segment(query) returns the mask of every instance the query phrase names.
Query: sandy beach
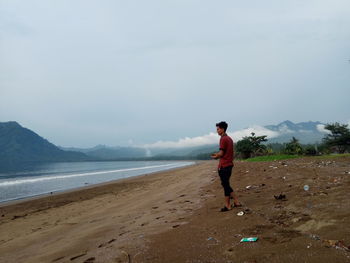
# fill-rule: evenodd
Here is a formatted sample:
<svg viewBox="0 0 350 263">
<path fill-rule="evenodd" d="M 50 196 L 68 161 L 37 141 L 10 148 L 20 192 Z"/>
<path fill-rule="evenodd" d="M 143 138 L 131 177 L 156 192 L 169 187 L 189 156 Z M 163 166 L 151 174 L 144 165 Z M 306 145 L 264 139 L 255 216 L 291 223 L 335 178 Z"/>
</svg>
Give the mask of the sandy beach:
<svg viewBox="0 0 350 263">
<path fill-rule="evenodd" d="M 0 205 L 0 262 L 350 262 L 350 165 L 350 157 L 331 158 L 327 159 L 310 157 L 283 161 L 251 163 L 247 162 L 236 162 L 231 182 L 244 206 L 224 213 L 218 212 L 223 204 L 223 193 L 216 170 L 217 161 L 200 162 L 192 166 L 118 181 L 58 194 Z M 250 243 L 239 243 L 243 237 L 259 237 L 258 241 Z M 286 195 L 284 199 L 276 200 L 273 195 Z M 309 190 L 304 190 L 305 185 L 309 186 Z M 243 216 L 236 215 L 242 211 Z"/>
</svg>

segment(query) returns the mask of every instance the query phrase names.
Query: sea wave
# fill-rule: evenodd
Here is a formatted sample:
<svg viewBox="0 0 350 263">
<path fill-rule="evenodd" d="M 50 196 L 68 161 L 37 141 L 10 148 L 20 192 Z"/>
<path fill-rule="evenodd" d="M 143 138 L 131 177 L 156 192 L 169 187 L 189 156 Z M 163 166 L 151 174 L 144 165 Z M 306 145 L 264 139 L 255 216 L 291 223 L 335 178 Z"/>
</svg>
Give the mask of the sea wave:
<svg viewBox="0 0 350 263">
<path fill-rule="evenodd" d="M 122 169 L 103 171 L 84 173 L 73 174 L 65 175 L 50 176 L 34 178 L 22 179 L 20 179 L 5 181 L 0 182 L 0 187 L 2 187 L 21 184 L 32 183 L 40 182 L 45 181 L 61 179 L 66 179 L 70 178 L 87 176 L 94 175 L 102 174 L 115 173 L 126 172 L 130 171 L 145 170 L 151 169 L 168 167 L 169 168 L 175 168 L 189 165 L 191 163 L 182 164 L 184 163 L 172 163 L 170 164 L 158 165 L 141 167 L 135 168 Z"/>
</svg>

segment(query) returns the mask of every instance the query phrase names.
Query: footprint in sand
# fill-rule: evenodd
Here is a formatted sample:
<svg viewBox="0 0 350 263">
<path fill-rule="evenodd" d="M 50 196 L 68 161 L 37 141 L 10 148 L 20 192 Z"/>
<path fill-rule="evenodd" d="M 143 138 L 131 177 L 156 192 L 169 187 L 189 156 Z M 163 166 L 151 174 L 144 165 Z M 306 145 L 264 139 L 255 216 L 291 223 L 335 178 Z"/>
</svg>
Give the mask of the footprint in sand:
<svg viewBox="0 0 350 263">
<path fill-rule="evenodd" d="M 84 253 L 82 253 L 73 257 L 70 258 L 71 262 L 72 261 L 87 254 L 85 251 Z"/>
<path fill-rule="evenodd" d="M 158 209 L 160 207 L 155 206 L 153 207 L 151 208 L 153 209 Z"/>
<path fill-rule="evenodd" d="M 95 257 L 91 257 L 87 259 L 83 262 L 86 263 L 91 263 L 95 261 Z"/>
<path fill-rule="evenodd" d="M 166 203 L 172 202 L 174 200 L 167 200 Z"/>
<path fill-rule="evenodd" d="M 105 243 L 100 244 L 98 247 L 99 248 L 106 246 L 106 245 L 114 242 L 115 241 L 117 240 L 113 238 L 114 239 L 112 239 Z"/>
<path fill-rule="evenodd" d="M 183 197 L 187 195 L 183 194 L 178 197 Z"/>
<path fill-rule="evenodd" d="M 109 240 L 108 243 L 109 244 L 117 240 L 113 238 L 114 239 Z"/>
<path fill-rule="evenodd" d="M 131 231 L 125 231 L 127 232 L 123 232 L 118 235 L 121 236 L 130 232 Z"/>
<path fill-rule="evenodd" d="M 79 223 L 71 222 L 66 222 L 68 223 L 64 223 L 64 225 L 75 225 Z"/>
<path fill-rule="evenodd" d="M 32 232 L 35 232 L 43 228 L 38 227 L 40 228 L 32 229 Z"/>
<path fill-rule="evenodd" d="M 55 262 L 60 260 L 66 257 L 63 256 L 61 257 L 59 257 L 51 261 L 51 262 Z"/>
<path fill-rule="evenodd" d="M 10 220 L 13 220 L 27 216 L 27 214 L 23 215 L 14 215 L 12 219 Z"/>
<path fill-rule="evenodd" d="M 161 217 L 156 217 L 156 220 L 158 220 L 164 217 L 165 216 L 159 216 Z"/>
</svg>

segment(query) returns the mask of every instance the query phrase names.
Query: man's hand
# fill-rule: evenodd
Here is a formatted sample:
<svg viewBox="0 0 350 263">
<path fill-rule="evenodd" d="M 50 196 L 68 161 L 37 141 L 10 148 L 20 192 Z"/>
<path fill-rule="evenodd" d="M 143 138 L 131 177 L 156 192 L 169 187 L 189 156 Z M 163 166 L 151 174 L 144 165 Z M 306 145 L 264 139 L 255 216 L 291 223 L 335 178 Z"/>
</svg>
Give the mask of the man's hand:
<svg viewBox="0 0 350 263">
<path fill-rule="evenodd" d="M 221 150 L 217 153 L 215 153 L 210 156 L 214 159 L 216 159 L 221 158 L 224 154 L 225 153 Z"/>
</svg>

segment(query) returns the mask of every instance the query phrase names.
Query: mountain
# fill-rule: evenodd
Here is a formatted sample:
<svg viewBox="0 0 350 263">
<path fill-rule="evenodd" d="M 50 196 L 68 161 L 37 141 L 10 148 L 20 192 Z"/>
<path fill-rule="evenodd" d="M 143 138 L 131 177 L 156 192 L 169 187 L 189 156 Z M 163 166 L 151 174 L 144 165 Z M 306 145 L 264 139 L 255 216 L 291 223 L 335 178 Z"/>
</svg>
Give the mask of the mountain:
<svg viewBox="0 0 350 263">
<path fill-rule="evenodd" d="M 12 121 L 10 122 L 0 122 L 0 167 L 9 166 L 29 162 L 43 162 L 66 161 L 83 161 L 91 159 L 83 153 L 70 151 L 63 151 L 56 146 L 29 129 L 23 127 L 16 122 Z"/>
<path fill-rule="evenodd" d="M 269 139 L 268 143 L 273 143 L 277 142 L 281 143 L 290 141 L 294 137 L 298 139 L 302 144 L 307 144 L 320 143 L 325 136 L 325 133 L 322 128 L 324 124 L 320 122 L 311 122 L 313 121 L 306 122 L 294 123 L 289 120 L 282 122 L 277 125 L 268 125 L 263 127 L 279 134 L 277 136 Z"/>
<path fill-rule="evenodd" d="M 92 148 L 58 147 L 63 150 L 68 150 L 85 153 L 87 155 L 91 157 L 99 158 L 105 160 L 115 160 L 136 159 L 145 160 L 149 158 L 153 160 L 158 159 L 163 160 L 167 158 L 184 159 L 194 159 L 196 156 L 210 152 L 214 152 L 218 150 L 218 144 L 211 145 L 205 145 L 193 147 L 186 147 L 177 149 L 171 148 L 156 148 L 148 149 L 136 147 L 110 147 L 103 145 L 98 145 Z"/>
<path fill-rule="evenodd" d="M 88 152 L 100 149 L 106 148 L 108 146 L 102 145 L 96 145 L 95 147 L 91 148 L 82 148 L 72 147 L 68 147 L 56 146 L 62 150 L 67 151 L 73 151 L 77 152 L 88 153 Z"/>
<path fill-rule="evenodd" d="M 26 162 L 46 162 L 69 161 L 104 160 L 133 160 L 137 159 L 141 160 L 172 159 L 195 159 L 201 156 L 205 157 L 211 153 L 217 151 L 219 138 L 216 138 L 208 144 L 194 147 L 170 148 L 150 148 L 146 149 L 141 147 L 109 147 L 105 145 L 98 145 L 92 148 L 87 149 L 58 147 L 48 141 L 29 129 L 23 127 L 16 122 L 0 122 L 0 168 L 9 165 L 15 165 Z M 281 143 L 290 141 L 294 137 L 298 139 L 302 144 L 320 143 L 326 134 L 323 128 L 324 123 L 311 121 L 307 122 L 294 123 L 288 120 L 275 125 L 270 125 L 264 126 L 265 131 L 267 130 L 272 131 L 273 136 L 270 137 L 267 143 Z"/>
<path fill-rule="evenodd" d="M 72 148 L 60 148 L 64 150 L 69 150 L 82 152 L 91 157 L 99 158 L 107 160 L 140 159 L 147 159 L 149 156 L 152 160 L 159 159 L 194 159 L 199 156 L 208 154 L 218 150 L 219 137 L 207 144 L 198 146 L 175 148 L 171 148 L 151 147 L 146 149 L 141 147 L 111 147 L 103 145 L 98 145 L 90 149 Z M 321 142 L 325 134 L 324 130 L 322 128 L 324 124 L 318 121 L 314 122 L 313 121 L 296 123 L 287 120 L 275 125 L 269 125 L 262 127 L 267 131 L 272 131 L 273 136 L 269 136 L 267 143 L 284 143 L 289 141 L 295 136 L 302 144 L 311 144 Z M 242 134 L 240 130 L 233 133 Z M 250 136 L 250 131 L 249 133 L 243 136 Z"/>
<path fill-rule="evenodd" d="M 60 149 L 65 150 L 70 150 L 84 153 L 88 156 L 95 158 L 103 159 L 105 160 L 122 159 L 139 158 L 143 158 L 147 157 L 147 153 L 146 149 L 142 148 L 132 147 L 110 147 L 103 145 L 98 145 L 92 148 L 70 148 L 60 147 Z"/>
</svg>

